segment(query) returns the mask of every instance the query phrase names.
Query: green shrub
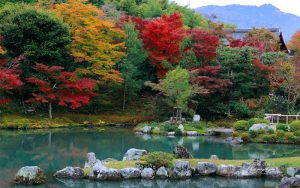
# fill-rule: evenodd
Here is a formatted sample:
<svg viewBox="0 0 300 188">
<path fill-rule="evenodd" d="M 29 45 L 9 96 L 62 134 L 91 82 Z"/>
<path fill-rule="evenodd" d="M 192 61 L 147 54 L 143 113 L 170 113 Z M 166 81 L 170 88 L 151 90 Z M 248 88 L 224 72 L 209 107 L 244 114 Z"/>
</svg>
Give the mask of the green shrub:
<svg viewBox="0 0 300 188">
<path fill-rule="evenodd" d="M 165 123 L 164 127 L 163 127 L 166 132 L 174 132 L 177 128 L 177 126 L 176 125 L 166 124 Z"/>
<path fill-rule="evenodd" d="M 243 133 L 242 132 L 241 137 L 244 142 L 249 142 L 250 138 L 250 137 L 249 133 Z"/>
<path fill-rule="evenodd" d="M 248 122 L 244 120 L 241 120 L 234 123 L 234 130 L 237 131 L 248 131 L 249 127 Z"/>
<path fill-rule="evenodd" d="M 260 129 L 256 132 L 260 135 L 267 133 L 266 132 L 266 130 L 262 129 Z"/>
<path fill-rule="evenodd" d="M 164 131 L 163 131 L 158 127 L 156 127 L 151 130 L 152 134 L 154 134 L 158 135 L 164 133 Z"/>
<path fill-rule="evenodd" d="M 270 143 L 276 143 L 277 139 L 277 138 L 276 134 L 272 134 L 268 135 L 264 135 L 262 139 L 263 139 L 263 141 Z"/>
<path fill-rule="evenodd" d="M 279 123 L 276 127 L 277 130 L 281 130 L 287 132 L 288 132 L 289 127 L 287 126 L 289 125 L 285 124 Z"/>
<path fill-rule="evenodd" d="M 235 137 L 239 137 L 239 132 L 236 132 L 236 131 L 232 133 L 232 136 Z"/>
<path fill-rule="evenodd" d="M 175 135 L 182 135 L 182 131 L 178 128 L 176 128 L 175 133 Z"/>
<path fill-rule="evenodd" d="M 274 134 L 275 133 L 274 129 L 270 128 L 269 127 L 266 131 L 266 133 L 270 134 Z"/>
<path fill-rule="evenodd" d="M 267 124 L 271 123 L 269 121 L 261 118 L 250 118 L 252 119 L 248 120 L 248 125 L 251 126 L 255 124 L 263 123 Z"/>
<path fill-rule="evenodd" d="M 289 141 L 292 136 L 293 138 L 294 134 L 291 132 L 286 132 L 284 136 L 284 139 L 287 141 Z"/>
<path fill-rule="evenodd" d="M 300 130 L 298 130 L 294 132 L 294 135 L 298 137 L 300 137 Z"/>
<path fill-rule="evenodd" d="M 145 163 L 144 164 L 151 167 L 155 169 L 157 169 L 163 166 L 166 167 L 170 167 L 174 158 L 172 154 L 167 153 L 159 151 L 160 152 L 151 152 L 141 157 L 141 161 Z"/>
<path fill-rule="evenodd" d="M 277 131 L 276 132 L 277 140 L 282 141 L 284 140 L 285 132 L 283 130 L 279 130 Z"/>
<path fill-rule="evenodd" d="M 293 132 L 297 132 L 295 131 L 300 130 L 300 120 L 296 120 L 298 121 L 293 121 L 290 125 L 290 130 Z"/>
<path fill-rule="evenodd" d="M 251 138 L 256 138 L 258 136 L 258 132 L 256 131 L 251 130 L 250 129 L 249 134 Z"/>
</svg>

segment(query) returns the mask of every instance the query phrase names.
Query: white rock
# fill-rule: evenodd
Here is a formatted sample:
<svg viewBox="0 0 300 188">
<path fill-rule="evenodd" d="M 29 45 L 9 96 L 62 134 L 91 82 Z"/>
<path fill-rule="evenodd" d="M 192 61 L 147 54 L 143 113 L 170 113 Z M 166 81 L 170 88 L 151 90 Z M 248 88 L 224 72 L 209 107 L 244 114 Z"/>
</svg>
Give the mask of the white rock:
<svg viewBox="0 0 300 188">
<path fill-rule="evenodd" d="M 192 175 L 192 170 L 190 164 L 190 162 L 189 161 L 185 161 L 179 160 L 176 164 L 174 170 L 174 175 L 173 173 L 174 178 L 182 179 L 191 177 Z"/>
<path fill-rule="evenodd" d="M 147 134 L 151 132 L 152 128 L 153 127 L 147 126 L 143 126 L 145 127 L 142 127 L 140 131 L 145 134 Z"/>
<path fill-rule="evenodd" d="M 159 178 L 164 178 L 162 179 L 167 178 L 168 178 L 168 172 L 166 168 L 164 167 L 160 167 L 156 172 L 156 176 Z"/>
<path fill-rule="evenodd" d="M 94 166 L 97 161 L 95 153 L 91 152 L 87 154 L 85 163 L 84 168 L 90 168 Z"/>
<path fill-rule="evenodd" d="M 19 170 L 15 176 L 15 183 L 20 184 L 28 185 L 37 184 L 41 184 L 45 182 L 45 178 L 42 169 L 37 166 L 26 166 L 19 169 Z"/>
<path fill-rule="evenodd" d="M 155 173 L 153 169 L 151 168 L 146 168 L 144 169 L 143 169 L 141 173 L 141 177 L 144 179 L 154 179 Z"/>
<path fill-rule="evenodd" d="M 80 179 L 84 178 L 84 171 L 79 167 L 65 167 L 65 168 L 58 171 L 53 175 L 58 178 L 75 179 Z"/>
<path fill-rule="evenodd" d="M 195 122 L 199 122 L 201 119 L 200 115 L 196 114 L 193 116 L 193 121 Z"/>
<path fill-rule="evenodd" d="M 145 150 L 138 149 L 132 148 L 128 150 L 125 154 L 123 158 L 123 161 L 128 160 L 139 160 L 143 155 L 147 154 L 147 151 Z"/>
<path fill-rule="evenodd" d="M 263 129 L 264 130 L 268 130 L 269 128 L 269 126 L 268 125 L 264 123 L 259 123 L 261 124 L 253 124 L 250 128 L 249 130 L 252 131 L 257 131 Z"/>
<path fill-rule="evenodd" d="M 209 159 L 212 160 L 219 160 L 218 156 L 216 155 L 211 155 Z"/>
<path fill-rule="evenodd" d="M 267 167 L 265 171 L 266 171 L 266 177 L 273 178 L 282 178 L 283 176 L 282 172 L 281 171 L 278 167 Z"/>
<path fill-rule="evenodd" d="M 196 170 L 199 175 L 208 175 L 216 173 L 217 167 L 214 163 L 206 162 L 198 162 L 196 169 Z"/>
<path fill-rule="evenodd" d="M 219 165 L 217 168 L 216 174 L 220 176 L 229 177 L 234 177 L 237 170 L 237 167 L 232 165 Z"/>
<path fill-rule="evenodd" d="M 294 167 L 288 167 L 287 169 L 287 173 L 290 177 L 294 177 L 296 174 L 300 174 L 300 168 Z"/>
<path fill-rule="evenodd" d="M 184 131 L 184 127 L 181 123 L 178 127 L 178 128 L 182 133 Z"/>
<path fill-rule="evenodd" d="M 137 168 L 123 168 L 125 169 L 121 169 L 120 172 L 123 178 L 126 179 L 131 179 L 140 178 L 141 176 L 141 170 Z"/>
</svg>

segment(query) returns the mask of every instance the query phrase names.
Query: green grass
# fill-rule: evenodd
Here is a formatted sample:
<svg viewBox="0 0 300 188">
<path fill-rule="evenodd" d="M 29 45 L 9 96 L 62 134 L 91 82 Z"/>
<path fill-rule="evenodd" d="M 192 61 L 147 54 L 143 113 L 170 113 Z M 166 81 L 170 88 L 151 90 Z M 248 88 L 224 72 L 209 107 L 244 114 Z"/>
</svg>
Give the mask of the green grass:
<svg viewBox="0 0 300 188">
<path fill-rule="evenodd" d="M 279 158 L 261 159 L 265 161 L 266 161 L 268 165 L 276 167 L 281 167 L 279 166 L 284 165 L 288 167 L 291 166 L 296 167 L 300 167 L 300 157 L 287 157 L 285 158 Z M 216 164 L 217 165 L 222 165 L 220 164 L 229 165 L 233 165 L 238 166 L 245 162 L 251 162 L 254 160 L 219 160 L 201 159 L 181 159 L 190 161 L 192 167 L 196 167 L 197 163 L 200 162 L 211 162 Z M 120 169 L 124 168 L 135 167 L 135 164 L 141 162 L 139 161 L 116 161 L 106 164 L 106 166 L 110 168 Z M 173 161 L 173 164 L 175 164 L 178 159 L 177 159 Z"/>
</svg>

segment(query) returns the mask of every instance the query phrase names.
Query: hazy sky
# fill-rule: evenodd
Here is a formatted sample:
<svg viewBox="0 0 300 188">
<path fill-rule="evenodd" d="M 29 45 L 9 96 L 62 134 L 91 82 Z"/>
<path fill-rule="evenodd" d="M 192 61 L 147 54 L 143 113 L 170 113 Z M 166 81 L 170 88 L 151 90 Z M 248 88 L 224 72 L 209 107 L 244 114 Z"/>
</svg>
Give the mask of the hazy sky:
<svg viewBox="0 0 300 188">
<path fill-rule="evenodd" d="M 251 5 L 255 5 L 259 6 L 263 4 L 272 4 L 280 9 L 281 11 L 294 14 L 300 16 L 300 0 L 173 0 L 182 5 L 190 5 L 190 8 L 196 8 L 201 6 L 210 5 L 227 5 L 234 4 Z"/>
</svg>

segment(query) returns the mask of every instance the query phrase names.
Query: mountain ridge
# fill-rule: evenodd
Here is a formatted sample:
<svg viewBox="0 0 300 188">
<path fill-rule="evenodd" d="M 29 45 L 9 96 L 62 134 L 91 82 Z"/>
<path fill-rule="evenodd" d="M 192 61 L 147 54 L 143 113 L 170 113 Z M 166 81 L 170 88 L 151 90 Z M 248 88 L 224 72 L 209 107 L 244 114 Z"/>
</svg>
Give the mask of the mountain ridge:
<svg viewBox="0 0 300 188">
<path fill-rule="evenodd" d="M 258 28 L 262 27 L 271 28 L 280 28 L 286 41 L 289 41 L 294 33 L 300 28 L 300 17 L 296 15 L 290 13 L 286 13 L 271 4 L 265 4 L 260 6 L 250 5 L 244 5 L 235 4 L 231 5 L 222 6 L 214 5 L 210 5 L 196 8 L 195 10 L 197 13 L 201 13 L 204 17 L 211 18 L 213 14 L 217 17 L 216 20 L 237 25 L 237 28 L 251 28 L 255 27 Z"/>
</svg>

